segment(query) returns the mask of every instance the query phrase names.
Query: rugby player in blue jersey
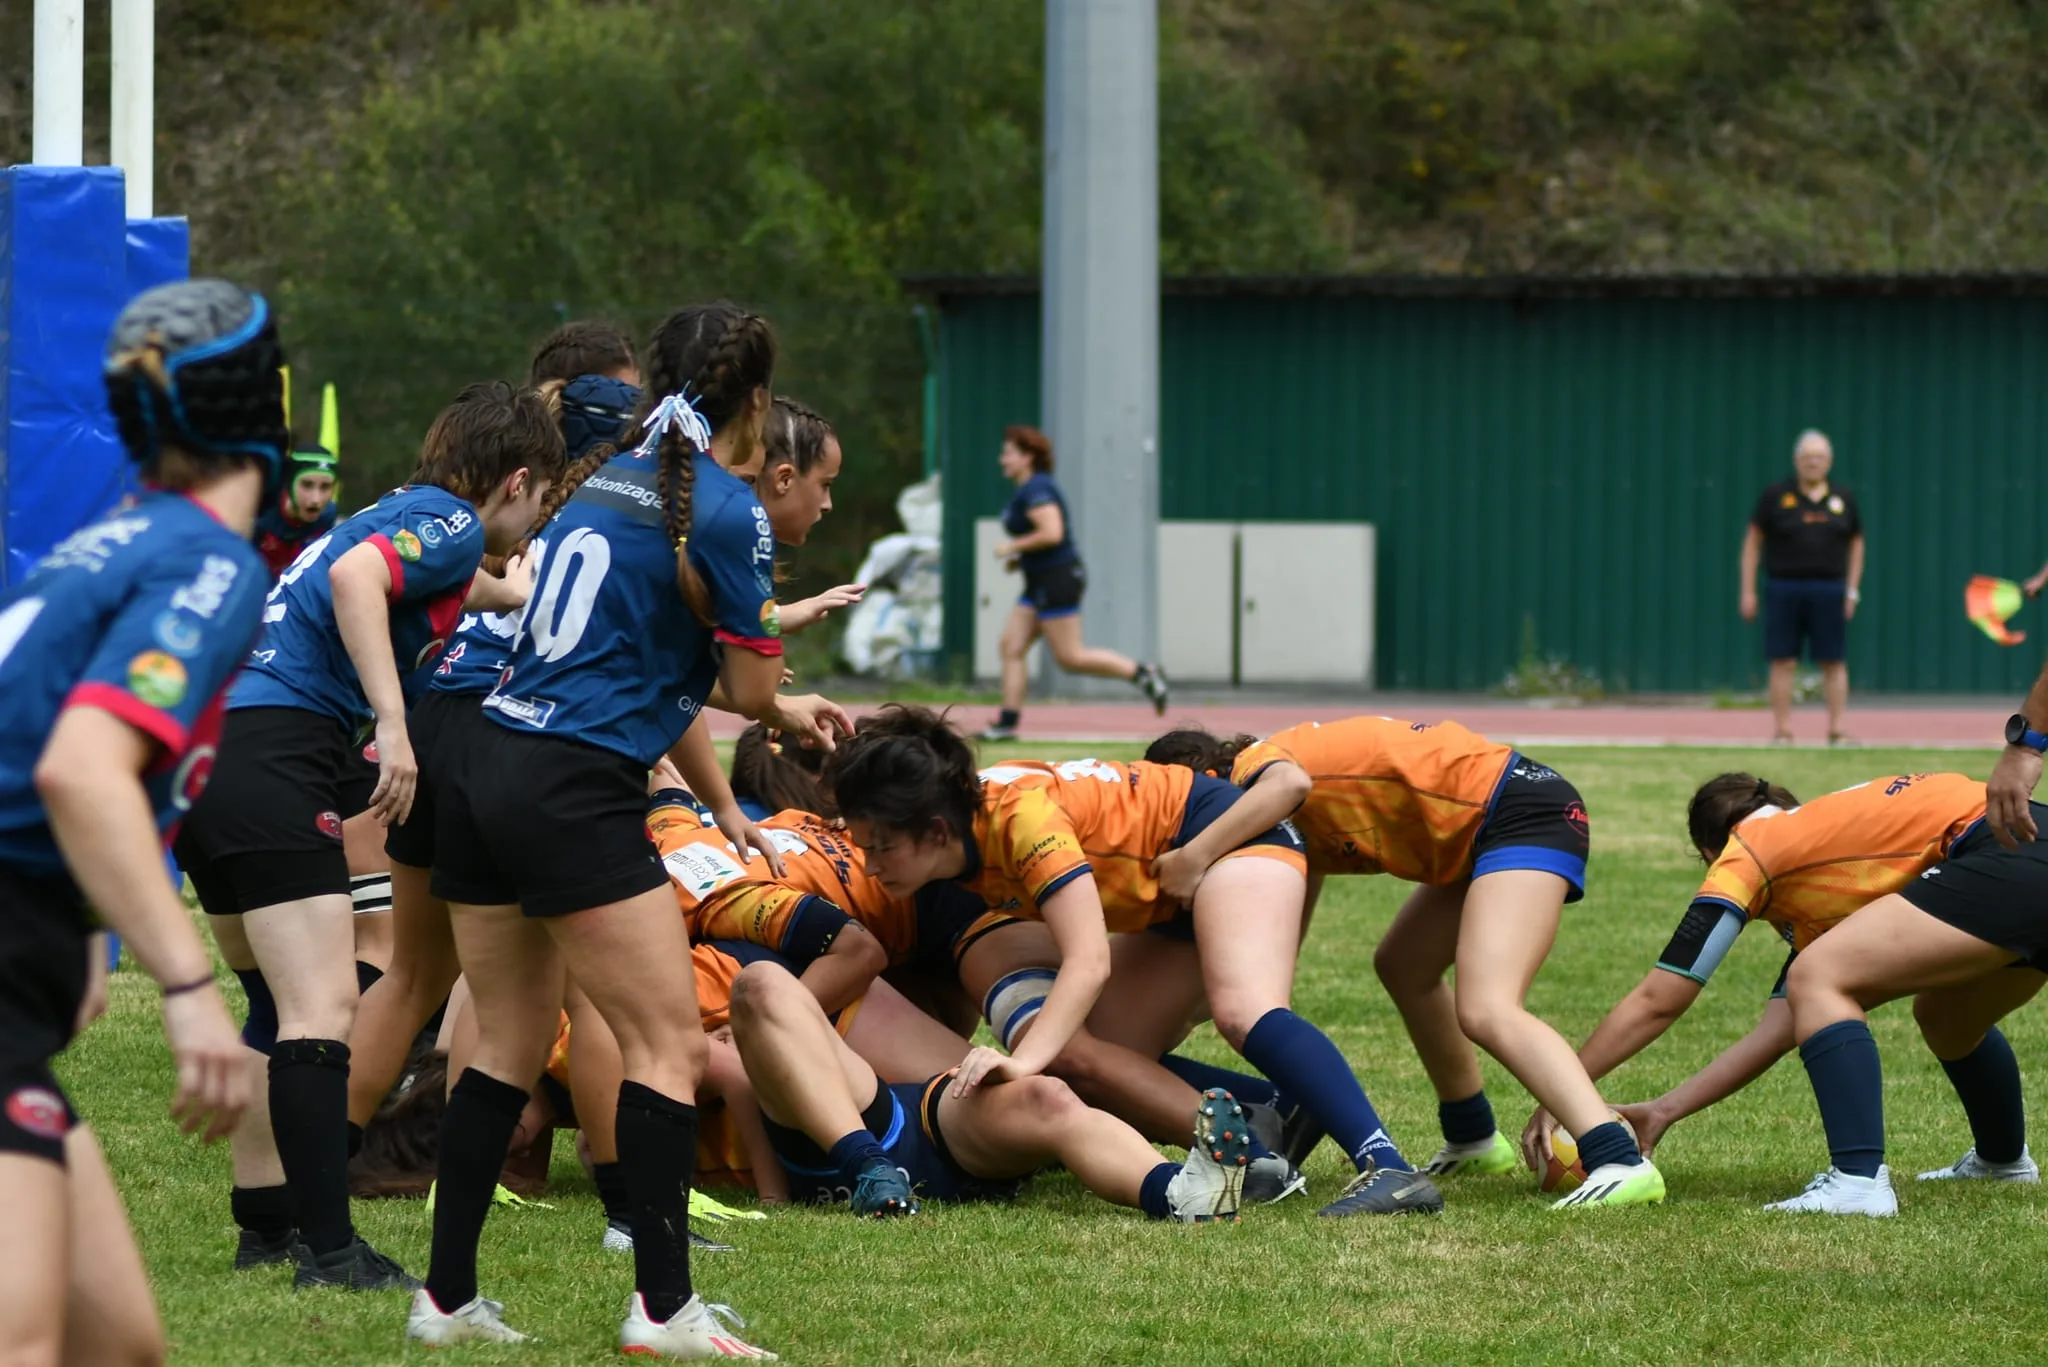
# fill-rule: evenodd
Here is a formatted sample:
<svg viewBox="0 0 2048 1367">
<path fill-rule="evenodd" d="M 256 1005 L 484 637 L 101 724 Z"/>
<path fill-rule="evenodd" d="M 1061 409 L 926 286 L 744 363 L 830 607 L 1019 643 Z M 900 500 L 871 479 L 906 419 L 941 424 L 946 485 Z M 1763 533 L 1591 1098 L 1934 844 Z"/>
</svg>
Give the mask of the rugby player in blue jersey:
<svg viewBox="0 0 2048 1367">
<path fill-rule="evenodd" d="M 761 835 L 739 812 L 697 715 L 713 703 L 825 746 L 848 725 L 844 712 L 823 700 L 783 698 L 779 610 L 773 595 L 774 535 L 752 491 L 731 472 L 758 461 L 777 347 L 767 321 L 730 303 L 682 308 L 658 326 L 646 355 L 645 440 L 588 478 L 535 542 L 536 584 L 504 675 L 483 706 L 491 726 L 444 762 L 438 790 L 432 892 L 447 900 L 481 1031 L 475 1059 L 453 1086 L 442 1134 L 432 1260 L 425 1289 L 415 1296 L 407 1334 L 431 1343 L 522 1339 L 478 1293 L 476 1247 L 508 1143 L 553 1040 L 564 969 L 592 999 L 620 1044 L 625 1076 L 616 1107 L 617 1146 L 634 1235 L 635 1286 L 619 1336 L 624 1351 L 671 1357 L 769 1357 L 729 1334 L 690 1283 L 685 1221 L 698 1124 L 694 1097 L 707 1060 L 683 926 L 644 821 L 647 770 L 667 753 L 746 859 L 761 849 Z"/>
<path fill-rule="evenodd" d="M 472 581 L 502 593 L 502 581 L 477 579 L 481 556 L 510 549 L 534 518 L 546 486 L 562 474 L 562 439 L 536 396 L 498 384 L 471 386 L 435 419 L 413 479 L 308 545 L 272 588 L 264 608 L 264 632 L 228 699 L 222 763 L 180 834 L 176 851 L 210 916 L 237 916 L 276 1005 L 277 1029 L 269 1065 L 268 1110 L 298 1229 L 297 1285 L 376 1289 L 415 1284 L 392 1262 L 357 1239 L 348 1210 L 347 1047 L 358 999 L 348 867 L 341 836 L 355 759 L 366 735 L 374 735 L 381 773 L 368 805 L 387 826 L 405 819 L 418 772 L 405 721 L 405 678 L 434 661 L 472 595 Z"/>
<path fill-rule="evenodd" d="M 257 509 L 280 494 L 287 446 L 277 333 L 266 301 L 218 279 L 159 286 L 132 301 L 115 321 L 104 366 L 112 408 L 145 492 L 63 542 L 0 602 L 0 1129 L 0 1197 L 15 1254 L 0 1274 L 0 1340 L 12 1361 L 160 1363 L 166 1350 L 148 1280 L 97 1142 L 73 1113 L 49 1066 L 80 1024 L 95 911 L 163 987 L 162 1014 L 178 1080 L 171 1110 L 183 1128 L 216 1139 L 231 1129 L 249 1094 L 239 1041 L 216 987 L 209 957 L 164 869 L 161 845 L 207 780 L 220 731 L 222 694 L 258 633 L 267 574 L 250 540 Z"/>
</svg>

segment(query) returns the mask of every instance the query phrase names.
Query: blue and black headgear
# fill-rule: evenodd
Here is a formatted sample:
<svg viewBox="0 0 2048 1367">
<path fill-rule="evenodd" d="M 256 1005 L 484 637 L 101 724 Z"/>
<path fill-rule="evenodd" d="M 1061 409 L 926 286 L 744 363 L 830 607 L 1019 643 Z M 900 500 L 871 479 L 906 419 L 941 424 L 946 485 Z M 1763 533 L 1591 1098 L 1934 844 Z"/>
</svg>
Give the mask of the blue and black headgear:
<svg viewBox="0 0 2048 1367">
<path fill-rule="evenodd" d="M 561 392 L 560 424 L 569 462 L 575 463 L 599 443 L 619 444 L 632 413 L 641 399 L 641 388 L 616 379 L 597 375 L 582 375 L 568 382 Z"/>
<path fill-rule="evenodd" d="M 146 465 L 168 444 L 198 455 L 244 455 L 261 460 L 266 474 L 265 502 L 275 499 L 283 489 L 291 440 L 285 417 L 282 347 L 268 301 L 225 280 L 201 278 L 158 286 L 132 299 L 115 321 L 105 351 L 104 378 L 119 433 L 131 460 Z"/>
</svg>

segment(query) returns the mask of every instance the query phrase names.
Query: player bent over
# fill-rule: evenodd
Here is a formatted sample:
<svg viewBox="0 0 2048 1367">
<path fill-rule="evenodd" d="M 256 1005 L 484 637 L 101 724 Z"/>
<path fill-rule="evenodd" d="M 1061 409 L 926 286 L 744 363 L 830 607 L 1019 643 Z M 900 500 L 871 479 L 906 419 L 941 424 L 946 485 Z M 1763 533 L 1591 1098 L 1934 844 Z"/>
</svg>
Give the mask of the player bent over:
<svg viewBox="0 0 2048 1367">
<path fill-rule="evenodd" d="M 279 368 L 284 360 L 267 302 L 224 281 L 200 279 L 156 288 L 131 301 L 114 323 L 104 368 L 112 409 L 146 491 L 64 541 L 0 602 L 0 1097 L 0 1197 L 14 1254 L 0 1273 L 0 1340 L 11 1363 L 158 1364 L 166 1351 L 147 1276 L 97 1142 L 72 1111 L 49 1066 L 82 1024 L 95 907 L 164 990 L 161 1010 L 178 1080 L 170 1111 L 187 1133 L 202 1128 L 209 1143 L 231 1130 L 249 1095 L 239 1041 L 216 988 L 209 957 L 163 868 L 161 844 L 206 781 L 220 729 L 220 697 L 259 629 L 267 575 L 249 539 L 258 507 L 280 491 L 287 442 Z"/>
<path fill-rule="evenodd" d="M 1387 873 L 1418 884 L 1375 950 L 1375 968 L 1401 1015 L 1437 1093 L 1446 1145 L 1425 1167 L 1434 1174 L 1506 1171 L 1514 1159 L 1483 1090 L 1474 1043 L 1497 1058 L 1577 1135 L 1588 1178 L 1554 1208 L 1652 1203 L 1664 1199 L 1664 1179 L 1610 1112 L 1564 1037 L 1525 1007 L 1527 992 L 1554 942 L 1564 905 L 1583 899 L 1590 824 L 1578 791 L 1557 772 L 1451 722 L 1425 723 L 1359 716 L 1330 725 L 1304 724 L 1259 741 L 1243 736 L 1224 743 L 1199 731 L 1169 733 L 1147 750 L 1148 758 L 1221 774 L 1247 790 L 1244 799 L 1207 831 L 1161 861 L 1159 877 L 1171 896 L 1198 896 L 1211 862 L 1258 824 L 1291 819 L 1305 840 L 1313 901 L 1323 875 Z"/>
<path fill-rule="evenodd" d="M 1151 1218 L 1203 1221 L 1236 1218 L 1251 1141 L 1241 1110 L 1226 1092 L 1207 1093 L 1195 1115 L 1194 1142 L 1186 1164 L 1167 1163 L 1135 1130 L 1108 1114 L 1088 1107 L 1062 1082 L 1039 1075 L 967 1087 L 956 1069 L 920 1083 L 885 1085 L 839 1035 L 815 997 L 788 970 L 766 961 L 745 967 L 732 988 L 733 1035 L 796 1199 L 819 1202 L 847 1199 L 859 1216 L 915 1214 L 920 1196 L 943 1201 L 1007 1198 L 1021 1181 L 1053 1161 L 1064 1164 L 1089 1190 L 1113 1203 L 1140 1208 Z M 987 1068 L 986 1049 L 971 1051 L 965 1066 Z"/>
</svg>

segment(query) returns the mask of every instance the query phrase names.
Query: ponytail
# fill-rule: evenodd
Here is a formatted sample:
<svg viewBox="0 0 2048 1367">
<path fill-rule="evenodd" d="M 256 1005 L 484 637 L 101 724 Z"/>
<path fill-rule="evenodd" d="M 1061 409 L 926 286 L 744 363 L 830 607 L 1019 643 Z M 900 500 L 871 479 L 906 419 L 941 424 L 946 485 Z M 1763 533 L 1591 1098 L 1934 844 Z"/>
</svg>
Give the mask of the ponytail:
<svg viewBox="0 0 2048 1367">
<path fill-rule="evenodd" d="M 1790 810 L 1800 804 L 1789 790 L 1747 773 L 1729 772 L 1718 776 L 1701 785 L 1691 800 L 1687 814 L 1688 834 L 1695 848 L 1710 865 L 1725 848 L 1736 826 L 1767 806 Z"/>
</svg>

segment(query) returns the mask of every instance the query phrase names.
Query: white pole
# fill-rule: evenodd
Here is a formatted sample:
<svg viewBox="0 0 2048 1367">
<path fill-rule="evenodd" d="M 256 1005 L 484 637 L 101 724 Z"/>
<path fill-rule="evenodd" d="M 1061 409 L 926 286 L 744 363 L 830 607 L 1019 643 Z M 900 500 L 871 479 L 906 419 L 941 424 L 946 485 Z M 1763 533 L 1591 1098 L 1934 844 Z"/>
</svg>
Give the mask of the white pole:
<svg viewBox="0 0 2048 1367">
<path fill-rule="evenodd" d="M 153 215 L 153 118 L 154 0 L 112 0 L 112 31 L 110 151 L 112 164 L 124 170 L 128 218 L 147 218 Z"/>
<path fill-rule="evenodd" d="M 84 0 L 36 0 L 34 15 L 31 161 L 39 165 L 83 165 L 84 93 Z"/>
<path fill-rule="evenodd" d="M 1058 475 L 1072 504 L 1076 536 L 1093 591 L 1086 602 L 1090 637 L 1147 661 L 1158 658 L 1156 534 L 1159 509 L 1159 295 L 1157 157 L 1157 0 L 1047 0 L 1044 174 L 1042 401 L 1045 429 L 1055 442 Z"/>
</svg>

